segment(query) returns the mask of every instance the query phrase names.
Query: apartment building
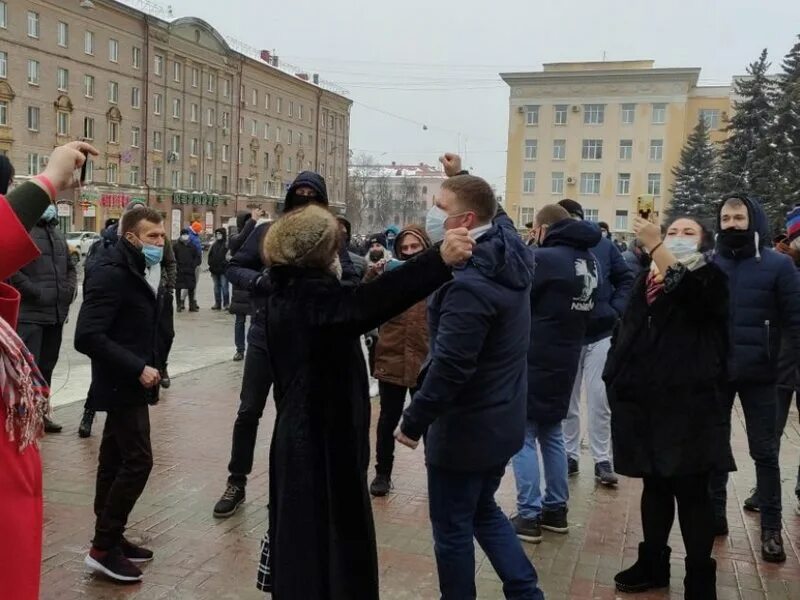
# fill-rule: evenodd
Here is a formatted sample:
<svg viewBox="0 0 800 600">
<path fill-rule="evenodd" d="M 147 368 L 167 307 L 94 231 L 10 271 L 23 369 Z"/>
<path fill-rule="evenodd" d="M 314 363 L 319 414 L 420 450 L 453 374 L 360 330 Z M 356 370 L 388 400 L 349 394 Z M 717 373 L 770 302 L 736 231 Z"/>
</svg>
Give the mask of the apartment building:
<svg viewBox="0 0 800 600">
<path fill-rule="evenodd" d="M 87 9 L 78 1 L 18 0 L 0 2 L 0 152 L 8 154 L 21 180 L 42 171 L 51 149 L 73 139 L 89 139 L 101 153 L 87 167 L 87 183 L 79 190 L 62 194 L 57 205 L 64 230 L 99 230 L 107 218 L 120 216 L 123 207 L 133 198 L 144 198 L 166 218 L 171 236 L 176 237 L 183 223 L 198 220 L 209 232 L 241 211 L 259 207 L 274 215 L 281 210 L 285 190 L 300 170 L 309 169 L 326 174 L 332 206 L 343 212 L 350 109 L 351 100 L 273 66 L 270 61 L 236 52 L 212 26 L 196 17 L 165 21 L 112 0 L 97 0 Z"/>
<path fill-rule="evenodd" d="M 681 149 L 699 118 L 704 118 L 711 131 L 712 141 L 724 140 L 724 129 L 732 104 L 730 86 L 698 86 L 700 68 L 655 68 L 653 60 L 565 63 L 544 64 L 542 71 L 500 74 L 510 88 L 506 202 L 521 224 L 532 220 L 536 210 L 567 196 L 583 204 L 587 220 L 608 222 L 613 231 L 623 234 L 630 233 L 638 197 L 652 197 L 659 216 L 670 200 L 669 191 L 673 181 L 672 169 L 679 161 Z"/>
</svg>

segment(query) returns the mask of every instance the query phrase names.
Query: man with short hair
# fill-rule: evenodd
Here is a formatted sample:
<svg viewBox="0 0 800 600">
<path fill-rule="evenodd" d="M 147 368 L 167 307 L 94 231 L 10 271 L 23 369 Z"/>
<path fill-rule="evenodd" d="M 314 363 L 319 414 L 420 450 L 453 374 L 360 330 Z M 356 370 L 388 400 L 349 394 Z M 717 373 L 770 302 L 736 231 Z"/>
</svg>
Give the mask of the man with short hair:
<svg viewBox="0 0 800 600">
<path fill-rule="evenodd" d="M 95 533 L 91 549 L 85 560 L 87 566 L 120 582 L 140 581 L 143 574 L 134 563 L 152 560 L 153 553 L 126 540 L 124 534 L 129 515 L 146 484 L 153 464 L 150 436 L 149 405 L 157 402 L 160 377 L 158 347 L 159 309 L 164 290 L 160 285 L 160 269 L 165 239 L 165 231 L 160 213 L 150 208 L 142 208 L 125 213 L 120 224 L 120 238 L 115 247 L 99 259 L 85 285 L 83 301 L 75 333 L 75 349 L 90 357 L 92 362 L 92 379 L 89 395 L 90 409 L 108 412 L 100 448 L 94 507 L 96 518 Z"/>
<path fill-rule="evenodd" d="M 535 569 L 525 554 L 511 524 L 494 499 L 509 459 L 521 449 L 524 439 L 527 385 L 526 356 L 530 335 L 529 297 L 533 266 L 531 256 L 506 213 L 499 211 L 492 189 L 484 179 L 460 173 L 460 157 L 448 154 L 441 158 L 448 176 L 426 218 L 426 231 L 434 243 L 443 240 L 445 230 L 464 227 L 476 241 L 471 261 L 453 270 L 453 279 L 432 295 L 429 301 L 430 352 L 419 379 L 419 389 L 405 413 L 395 438 L 401 443 L 414 449 L 424 433 L 429 500 L 441 594 L 446 599 L 476 598 L 473 537 L 477 539 L 503 582 L 506 596 L 524 600 L 542 600 Z"/>
<path fill-rule="evenodd" d="M 769 239 L 767 217 L 757 200 L 742 194 L 732 194 L 724 199 L 719 212 L 715 262 L 728 276 L 730 300 L 731 340 L 728 361 L 728 386 L 724 393 L 726 401 L 731 408 L 738 393 L 744 414 L 750 454 L 755 463 L 759 506 L 761 514 L 762 559 L 769 562 L 783 562 L 786 558 L 781 535 L 781 488 L 776 429 L 778 359 L 782 337 L 786 336 L 796 364 L 800 353 L 800 279 L 790 258 L 766 247 Z M 711 488 L 715 509 L 715 530 L 717 535 L 727 535 L 726 500 L 727 473 L 712 475 Z"/>
<path fill-rule="evenodd" d="M 570 476 L 578 475 L 581 435 L 580 412 L 582 385 L 585 377 L 587 388 L 588 420 L 587 426 L 590 450 L 593 458 L 595 479 L 602 485 L 616 486 L 619 480 L 613 470 L 611 440 L 611 414 L 605 387 L 602 377 L 614 327 L 624 311 L 633 283 L 634 275 L 613 242 L 608 237 L 602 237 L 599 243 L 590 250 L 598 260 L 599 278 L 595 305 L 590 315 L 567 416 L 563 424 L 565 443 L 568 456 L 568 471 Z M 565 199 L 558 202 L 575 220 L 583 220 L 584 216 L 582 206 L 574 200 Z"/>
<path fill-rule="evenodd" d="M 541 529 L 561 533 L 568 532 L 567 503 L 569 497 L 567 459 L 561 422 L 567 415 L 589 316 L 594 307 L 598 282 L 598 268 L 596 259 L 589 250 L 599 242 L 602 234 L 588 222 L 572 220 L 564 208 L 556 204 L 545 206 L 536 214 L 532 237 L 537 247 L 533 250 L 534 274 L 530 295 L 531 324 L 529 348 L 527 354 L 527 420 L 525 445 L 514 457 L 513 464 L 517 490 L 517 514 L 512 521 L 518 536 L 523 540 L 534 543 L 541 542 Z M 541 492 L 537 441 L 541 452 L 546 486 L 543 502 Z"/>
</svg>

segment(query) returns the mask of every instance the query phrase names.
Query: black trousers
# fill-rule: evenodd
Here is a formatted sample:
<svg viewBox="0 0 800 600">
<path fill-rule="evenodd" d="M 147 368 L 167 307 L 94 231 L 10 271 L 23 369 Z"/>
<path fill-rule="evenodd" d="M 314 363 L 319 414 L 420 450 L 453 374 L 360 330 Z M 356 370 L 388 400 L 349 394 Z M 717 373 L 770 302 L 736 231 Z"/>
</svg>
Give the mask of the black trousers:
<svg viewBox="0 0 800 600">
<path fill-rule="evenodd" d="M 94 507 L 96 522 L 93 546 L 100 550 L 107 550 L 119 544 L 125 529 L 129 515 L 146 485 L 153 463 L 150 435 L 149 408 L 145 405 L 119 408 L 108 412 L 103 433 L 99 456 Z"/>
<path fill-rule="evenodd" d="M 158 363 L 157 367 L 161 370 L 166 369 L 170 352 L 172 347 L 175 335 L 174 326 L 174 308 L 172 303 L 173 299 L 171 292 L 167 292 L 163 295 L 158 327 L 158 331 L 156 343 L 156 355 L 158 359 Z"/>
<path fill-rule="evenodd" d="M 686 550 L 687 561 L 699 563 L 710 558 L 714 541 L 713 520 L 713 507 L 709 490 L 710 472 L 669 478 L 657 477 L 645 477 L 641 501 L 641 515 L 645 543 L 652 548 L 659 549 L 667 546 L 668 538 L 674 522 L 676 500 L 680 527 Z"/>
<path fill-rule="evenodd" d="M 376 473 L 391 476 L 393 467 L 395 443 L 394 432 L 401 418 L 407 393 L 409 388 L 386 382 L 379 381 L 380 407 L 380 414 L 377 426 L 376 453 Z"/>
<path fill-rule="evenodd" d="M 23 342 L 34 357 L 37 365 L 46 381 L 50 385 L 53 372 L 58 361 L 62 341 L 63 323 L 59 323 L 47 325 L 19 322 L 17 329 L 18 333 Z"/>
<path fill-rule="evenodd" d="M 183 288 L 176 288 L 175 293 L 175 297 L 176 307 L 180 308 L 184 308 L 184 300 L 182 297 Z M 197 305 L 195 297 L 195 288 L 188 288 L 187 293 L 189 300 L 189 307 L 192 308 Z"/>
<path fill-rule="evenodd" d="M 777 395 L 778 397 L 777 407 L 776 438 L 777 436 L 778 452 L 780 450 L 781 439 L 787 422 L 793 398 L 795 399 L 798 406 L 798 410 L 800 413 L 800 393 L 796 393 L 796 389 L 790 388 L 778 387 Z M 800 500 L 800 466 L 798 466 L 797 476 L 795 488 L 795 494 Z"/>
<path fill-rule="evenodd" d="M 228 468 L 230 474 L 227 482 L 241 486 L 246 485 L 247 477 L 252 469 L 259 422 L 262 416 L 273 381 L 268 352 L 254 344 L 250 344 L 246 351 L 243 378 L 240 396 L 240 404 L 233 429 L 231 455 Z"/>
</svg>

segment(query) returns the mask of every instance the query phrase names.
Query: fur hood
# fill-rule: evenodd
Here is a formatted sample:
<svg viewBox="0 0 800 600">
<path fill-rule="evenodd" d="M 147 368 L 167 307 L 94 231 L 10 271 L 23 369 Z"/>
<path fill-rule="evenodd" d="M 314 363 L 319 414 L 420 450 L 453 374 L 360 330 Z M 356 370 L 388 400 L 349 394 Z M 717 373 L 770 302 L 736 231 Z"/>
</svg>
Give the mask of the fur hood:
<svg viewBox="0 0 800 600">
<path fill-rule="evenodd" d="M 264 238 L 262 249 L 265 264 L 272 266 L 284 265 L 311 268 L 328 269 L 336 257 L 336 252 L 339 241 L 339 229 L 337 220 L 327 209 L 316 204 L 310 204 L 287 213 L 272 224 Z"/>
</svg>

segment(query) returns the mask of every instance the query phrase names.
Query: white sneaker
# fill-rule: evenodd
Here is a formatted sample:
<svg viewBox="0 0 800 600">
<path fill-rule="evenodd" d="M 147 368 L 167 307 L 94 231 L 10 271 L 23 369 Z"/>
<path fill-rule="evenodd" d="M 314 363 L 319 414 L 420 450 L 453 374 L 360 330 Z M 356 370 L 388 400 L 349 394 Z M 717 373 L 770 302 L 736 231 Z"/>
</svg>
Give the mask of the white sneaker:
<svg viewBox="0 0 800 600">
<path fill-rule="evenodd" d="M 370 383 L 369 392 L 370 398 L 378 397 L 379 393 L 379 388 L 378 381 L 374 379 L 371 379 Z"/>
</svg>

